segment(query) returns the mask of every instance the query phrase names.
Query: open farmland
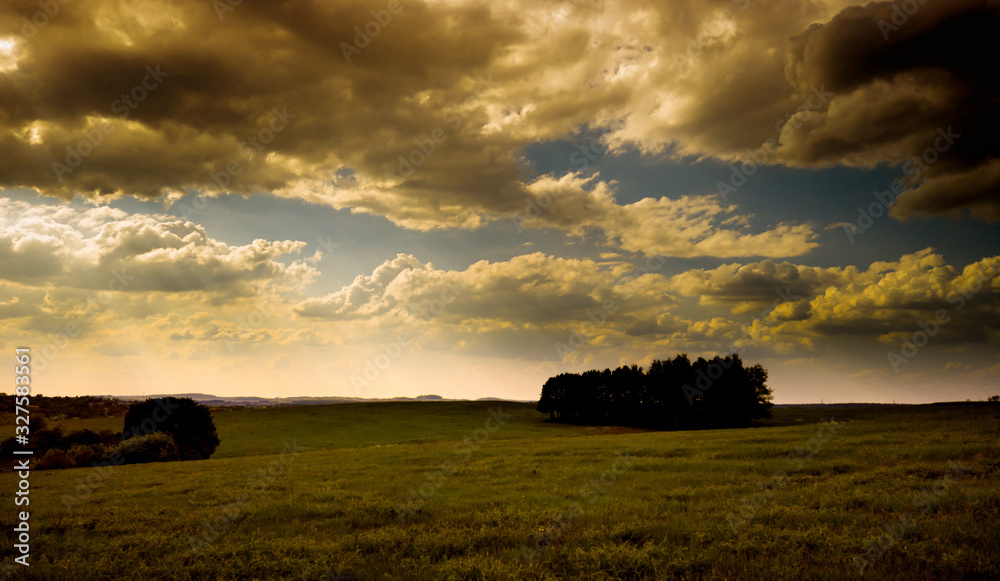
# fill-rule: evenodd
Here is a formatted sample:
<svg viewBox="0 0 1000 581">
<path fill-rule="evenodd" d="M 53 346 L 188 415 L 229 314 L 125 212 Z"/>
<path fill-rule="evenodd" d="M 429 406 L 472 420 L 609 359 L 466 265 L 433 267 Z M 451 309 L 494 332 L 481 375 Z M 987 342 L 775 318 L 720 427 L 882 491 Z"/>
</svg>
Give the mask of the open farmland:
<svg viewBox="0 0 1000 581">
<path fill-rule="evenodd" d="M 31 568 L 15 571 L 23 579 L 713 579 L 859 578 L 861 563 L 871 579 L 998 578 L 1000 569 L 1000 406 L 989 404 L 943 404 L 927 406 L 777 407 L 766 428 L 676 432 L 550 424 L 529 404 L 498 402 L 369 403 L 369 404 L 227 410 L 214 414 L 222 445 L 210 460 L 34 472 L 31 476 Z M 67 428 L 121 428 L 106 418 L 68 422 Z M 14 524 L 13 503 L 5 503 L 1 517 L 8 531 Z M 16 477 L 3 473 L 5 490 L 16 489 Z"/>
</svg>

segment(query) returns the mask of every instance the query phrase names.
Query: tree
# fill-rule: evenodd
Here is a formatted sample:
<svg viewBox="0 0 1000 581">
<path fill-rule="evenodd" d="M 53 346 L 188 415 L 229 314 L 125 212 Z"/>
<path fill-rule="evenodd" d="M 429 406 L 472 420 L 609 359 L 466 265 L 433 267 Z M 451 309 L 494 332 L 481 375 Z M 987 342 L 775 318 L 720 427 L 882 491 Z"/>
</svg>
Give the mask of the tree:
<svg viewBox="0 0 1000 581">
<path fill-rule="evenodd" d="M 165 397 L 160 399 L 151 399 L 132 404 L 125 416 L 123 438 L 128 439 L 157 432 L 164 432 L 170 435 L 177 447 L 179 458 L 183 460 L 206 459 L 212 455 L 220 443 L 209 408 L 188 398 Z"/>
<path fill-rule="evenodd" d="M 639 365 L 623 366 L 613 370 L 590 370 L 581 374 L 565 373 L 551 378 L 544 384 L 537 409 L 554 420 L 671 429 L 749 427 L 755 418 L 770 417 L 771 391 L 766 385 L 767 371 L 760 365 L 746 367 L 737 353 L 708 360 L 701 358 L 692 363 L 685 353 L 673 359 L 654 360 L 646 372 Z"/>
</svg>

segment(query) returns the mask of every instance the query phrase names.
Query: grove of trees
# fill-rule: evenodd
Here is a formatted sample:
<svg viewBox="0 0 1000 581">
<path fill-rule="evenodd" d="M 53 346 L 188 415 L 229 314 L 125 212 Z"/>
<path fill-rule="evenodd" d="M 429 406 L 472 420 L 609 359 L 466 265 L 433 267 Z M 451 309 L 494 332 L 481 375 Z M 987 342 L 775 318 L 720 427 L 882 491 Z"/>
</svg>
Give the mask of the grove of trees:
<svg viewBox="0 0 1000 581">
<path fill-rule="evenodd" d="M 772 391 L 766 386 L 767 372 L 761 365 L 745 366 L 738 354 L 691 361 L 685 353 L 672 359 L 656 360 L 645 370 L 637 365 L 623 366 L 613 370 L 592 370 L 581 373 L 564 373 L 551 378 L 543 385 L 537 410 L 548 414 L 553 421 L 632 426 L 671 430 L 711 428 L 749 427 L 754 419 L 770 417 Z"/>
</svg>

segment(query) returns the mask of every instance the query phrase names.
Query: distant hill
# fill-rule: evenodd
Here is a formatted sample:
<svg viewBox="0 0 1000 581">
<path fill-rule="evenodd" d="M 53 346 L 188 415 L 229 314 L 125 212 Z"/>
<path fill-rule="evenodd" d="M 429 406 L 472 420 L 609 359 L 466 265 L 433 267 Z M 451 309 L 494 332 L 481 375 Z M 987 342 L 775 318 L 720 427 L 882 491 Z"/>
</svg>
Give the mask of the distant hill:
<svg viewBox="0 0 1000 581">
<path fill-rule="evenodd" d="M 324 405 L 344 403 L 373 402 L 390 401 L 394 402 L 445 401 L 471 401 L 466 399 L 446 399 L 439 395 L 431 394 L 412 397 L 374 398 L 361 398 L 337 396 L 297 396 L 278 398 L 267 398 L 247 396 L 221 396 L 199 393 L 183 393 L 181 394 L 161 394 L 113 396 L 105 395 L 96 397 L 126 401 L 139 401 L 152 398 L 172 397 L 187 398 L 209 406 L 244 407 L 264 407 L 300 405 Z M 499 398 L 487 397 L 475 401 L 521 401 Z"/>
</svg>

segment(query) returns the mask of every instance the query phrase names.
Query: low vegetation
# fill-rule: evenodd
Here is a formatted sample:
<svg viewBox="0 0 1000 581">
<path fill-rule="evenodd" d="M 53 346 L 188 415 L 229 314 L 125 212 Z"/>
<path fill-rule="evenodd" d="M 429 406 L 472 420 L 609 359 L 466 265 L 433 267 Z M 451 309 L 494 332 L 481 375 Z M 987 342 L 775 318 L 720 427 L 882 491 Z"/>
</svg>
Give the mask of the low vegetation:
<svg viewBox="0 0 1000 581">
<path fill-rule="evenodd" d="M 363 404 L 235 410 L 215 414 L 221 444 L 210 460 L 38 472 L 31 475 L 32 566 L 18 571 L 18 578 L 55 580 L 244 579 L 356 580 L 365 579 L 502 580 L 845 579 L 944 579 L 994 579 L 1000 577 L 1000 405 L 981 403 L 917 406 L 837 406 L 775 407 L 766 428 L 688 431 L 652 431 L 635 428 L 545 422 L 532 405 L 497 402 Z M 0 504 L 0 527 L 15 523 L 13 502 Z M 402 517 L 398 509 L 416 494 L 423 500 L 417 510 Z M 0 486 L 13 491 L 16 475 L 1 474 Z M 67 423 L 75 428 L 101 425 L 102 418 Z"/>
<path fill-rule="evenodd" d="M 34 461 L 32 468 L 39 471 L 71 468 L 201 459 L 208 459 L 220 444 L 210 409 L 188 398 L 165 397 L 132 403 L 125 413 L 123 429 L 118 433 L 106 428 L 97 432 L 90 429 L 79 429 L 69 432 L 60 424 L 48 429 L 48 420 L 37 412 L 33 414 L 28 446 L 22 446 L 12 437 L 0 443 L 0 457 L 8 469 L 14 465 L 14 449 L 27 449 L 33 451 Z"/>
</svg>

